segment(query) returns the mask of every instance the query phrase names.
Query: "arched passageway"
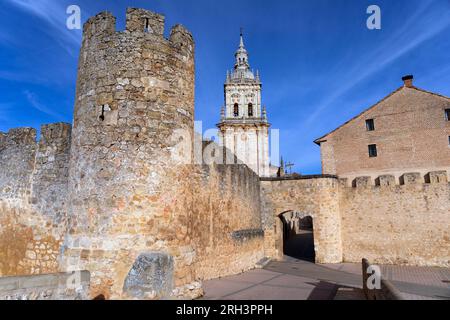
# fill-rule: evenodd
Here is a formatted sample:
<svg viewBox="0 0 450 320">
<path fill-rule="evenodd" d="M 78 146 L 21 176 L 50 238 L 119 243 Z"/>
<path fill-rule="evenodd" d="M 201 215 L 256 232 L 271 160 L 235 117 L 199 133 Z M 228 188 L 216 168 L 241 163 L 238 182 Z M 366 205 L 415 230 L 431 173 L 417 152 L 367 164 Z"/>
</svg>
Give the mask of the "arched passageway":
<svg viewBox="0 0 450 320">
<path fill-rule="evenodd" d="M 302 214 L 297 212 L 289 211 L 279 215 L 283 225 L 283 249 L 284 255 L 298 259 L 313 262 L 315 262 L 315 258 L 313 224 L 313 219 L 311 216 Z"/>
</svg>

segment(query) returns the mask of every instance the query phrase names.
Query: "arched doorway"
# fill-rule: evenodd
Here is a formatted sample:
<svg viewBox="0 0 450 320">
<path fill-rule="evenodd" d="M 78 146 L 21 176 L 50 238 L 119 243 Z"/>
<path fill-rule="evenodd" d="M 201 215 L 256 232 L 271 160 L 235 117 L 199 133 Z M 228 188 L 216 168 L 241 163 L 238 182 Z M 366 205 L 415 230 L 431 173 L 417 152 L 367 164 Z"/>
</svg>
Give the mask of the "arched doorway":
<svg viewBox="0 0 450 320">
<path fill-rule="evenodd" d="M 313 218 L 309 215 L 292 211 L 288 211 L 279 215 L 283 226 L 283 251 L 284 255 L 298 259 L 313 262 L 315 262 L 314 235 Z"/>
</svg>

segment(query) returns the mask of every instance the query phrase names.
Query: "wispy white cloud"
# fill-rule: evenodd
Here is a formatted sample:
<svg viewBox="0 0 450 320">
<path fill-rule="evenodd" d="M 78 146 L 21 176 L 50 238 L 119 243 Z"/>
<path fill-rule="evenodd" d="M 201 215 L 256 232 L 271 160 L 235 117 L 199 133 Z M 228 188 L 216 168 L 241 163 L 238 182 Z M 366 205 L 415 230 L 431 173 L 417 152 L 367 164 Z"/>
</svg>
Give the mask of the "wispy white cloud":
<svg viewBox="0 0 450 320">
<path fill-rule="evenodd" d="M 384 44 L 352 65 L 349 69 L 344 69 L 340 71 L 334 70 L 337 74 L 345 75 L 339 81 L 340 86 L 333 91 L 316 107 L 314 111 L 304 122 L 305 125 L 311 125 L 323 111 L 331 107 L 334 101 L 348 93 L 352 88 L 363 80 L 386 67 L 390 64 L 426 41 L 431 39 L 450 26 L 450 14 L 446 13 L 439 19 L 426 13 L 433 1 L 424 1 L 415 13 L 404 23 L 402 28 L 400 28 L 385 41 Z M 339 68 L 342 66 L 349 67 L 341 62 Z"/>
<path fill-rule="evenodd" d="M 49 28 L 44 28 L 48 33 L 50 35 L 54 37 L 63 48 L 71 54 L 76 54 L 76 49 L 79 45 L 81 37 L 79 31 L 71 30 L 67 29 L 66 24 L 67 15 L 66 13 L 66 9 L 60 1 L 52 0 L 4 0 L 8 3 L 44 21 Z"/>
<path fill-rule="evenodd" d="M 63 116 L 57 112 L 56 112 L 50 108 L 40 102 L 38 97 L 35 93 L 28 91 L 30 90 L 24 90 L 23 93 L 28 101 L 32 107 L 41 112 L 57 119 L 63 119 Z"/>
</svg>

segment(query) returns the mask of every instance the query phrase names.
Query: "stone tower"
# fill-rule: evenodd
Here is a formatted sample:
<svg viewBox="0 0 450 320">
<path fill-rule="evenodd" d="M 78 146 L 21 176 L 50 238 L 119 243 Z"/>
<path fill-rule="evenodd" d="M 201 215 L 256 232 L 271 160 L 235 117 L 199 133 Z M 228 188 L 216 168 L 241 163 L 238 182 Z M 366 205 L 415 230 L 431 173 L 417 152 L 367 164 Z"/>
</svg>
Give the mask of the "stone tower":
<svg viewBox="0 0 450 320">
<path fill-rule="evenodd" d="M 225 94 L 225 105 L 222 109 L 221 114 L 221 120 L 218 125 L 220 142 L 227 148 L 233 151 L 237 158 L 246 164 L 261 177 L 265 177 L 270 175 L 269 151 L 269 140 L 268 133 L 270 125 L 267 120 L 266 108 L 262 108 L 261 97 L 261 92 L 262 86 L 258 72 L 254 74 L 249 65 L 249 56 L 244 44 L 243 36 L 241 32 L 239 47 L 235 54 L 235 64 L 234 69 L 231 73 L 227 72 L 226 82 L 224 86 Z"/>
<path fill-rule="evenodd" d="M 190 163 L 192 155 L 189 151 L 173 158 L 174 151 L 179 145 L 179 136 L 192 136 L 194 125 L 194 42 L 191 33 L 179 24 L 172 28 L 169 39 L 164 38 L 164 16 L 146 10 L 129 8 L 126 17 L 126 31 L 116 31 L 116 18 L 106 11 L 88 20 L 84 26 L 82 46 L 79 61 L 69 175 L 69 188 L 68 211 L 70 224 L 69 233 L 66 238 L 61 269 L 89 270 L 92 274 L 93 295 L 102 294 L 108 298 L 120 298 L 125 278 L 140 252 L 156 251 L 168 253 L 176 258 L 178 248 L 188 235 L 188 219 L 179 185 L 173 183 L 179 175 L 183 175 L 184 165 Z M 179 282 L 191 282 L 189 274 L 178 274 Z M 178 262 L 176 272 L 182 268 L 182 263 Z"/>
</svg>

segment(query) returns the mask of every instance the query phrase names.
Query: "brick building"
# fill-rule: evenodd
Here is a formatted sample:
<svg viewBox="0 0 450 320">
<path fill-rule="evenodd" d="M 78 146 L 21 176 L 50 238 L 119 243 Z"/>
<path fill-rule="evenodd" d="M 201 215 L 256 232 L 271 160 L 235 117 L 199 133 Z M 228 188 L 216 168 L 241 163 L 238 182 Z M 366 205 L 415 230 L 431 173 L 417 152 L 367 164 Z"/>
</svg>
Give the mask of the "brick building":
<svg viewBox="0 0 450 320">
<path fill-rule="evenodd" d="M 337 175 L 351 179 L 357 176 L 370 176 L 374 178 L 382 174 L 390 174 L 399 178 L 404 172 L 415 172 L 423 174 L 432 171 L 450 171 L 450 98 L 426 91 L 413 85 L 413 76 L 403 77 L 404 85 L 373 106 L 361 113 L 338 128 L 315 141 L 321 148 L 323 173 Z"/>
</svg>

